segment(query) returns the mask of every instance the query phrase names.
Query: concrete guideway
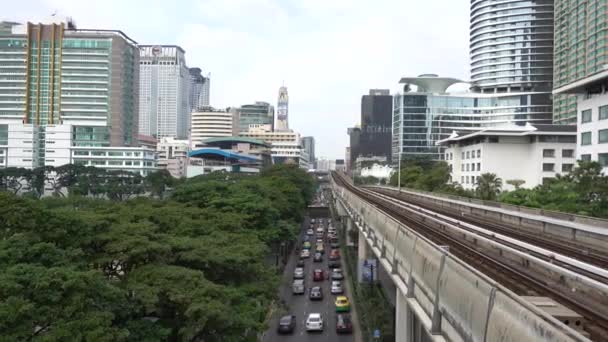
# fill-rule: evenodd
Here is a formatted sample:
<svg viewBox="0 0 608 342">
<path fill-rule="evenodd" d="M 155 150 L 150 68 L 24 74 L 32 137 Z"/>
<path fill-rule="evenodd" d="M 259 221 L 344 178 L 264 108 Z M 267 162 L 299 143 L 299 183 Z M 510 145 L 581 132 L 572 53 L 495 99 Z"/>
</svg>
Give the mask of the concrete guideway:
<svg viewBox="0 0 608 342">
<path fill-rule="evenodd" d="M 423 339 L 436 341 L 453 340 L 478 341 L 587 341 L 584 337 L 465 263 L 452 257 L 448 253 L 415 232 L 408 229 L 373 205 L 360 198 L 334 181 L 332 185 L 340 215 L 351 222 L 347 225 L 360 232 L 360 254 L 373 253 L 384 267 L 391 271 L 391 276 L 396 286 L 396 341 L 418 341 Z"/>
</svg>

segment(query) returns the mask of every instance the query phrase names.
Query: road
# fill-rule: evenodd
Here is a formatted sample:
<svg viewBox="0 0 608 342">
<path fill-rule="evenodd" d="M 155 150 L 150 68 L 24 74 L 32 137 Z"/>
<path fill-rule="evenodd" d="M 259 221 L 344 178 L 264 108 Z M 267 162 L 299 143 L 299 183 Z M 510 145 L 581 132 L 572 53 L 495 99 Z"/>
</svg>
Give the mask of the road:
<svg viewBox="0 0 608 342">
<path fill-rule="evenodd" d="M 313 270 L 318 268 L 327 271 L 328 267 L 329 244 L 326 243 L 323 262 L 314 263 L 311 257 L 305 260 L 305 275 L 306 293 L 303 295 L 292 295 L 293 272 L 299 255 L 292 254 L 285 268 L 281 285 L 280 292 L 281 297 L 287 305 L 287 312 L 277 312 L 271 319 L 269 329 L 263 337 L 264 342 L 286 341 L 301 342 L 349 342 L 354 341 L 353 335 L 337 335 L 335 328 L 335 308 L 334 303 L 336 295 L 332 295 L 330 291 L 331 281 L 325 280 L 321 282 L 313 282 Z M 285 314 L 295 314 L 297 322 L 295 332 L 291 335 L 279 335 L 276 330 L 280 316 Z M 305 327 L 305 321 L 309 313 L 321 313 L 324 320 L 324 332 L 306 332 Z M 308 290 L 313 286 L 321 286 L 324 297 L 322 301 L 311 301 L 308 297 Z M 353 329 L 358 329 L 356 317 L 352 311 L 351 313 L 353 320 Z M 308 227 L 309 223 L 308 218 L 305 218 L 304 227 Z M 348 288 L 345 288 L 345 295 L 351 298 Z M 300 236 L 299 244 L 301 247 L 302 236 Z M 343 285 L 346 285 L 346 281 L 343 281 Z"/>
</svg>

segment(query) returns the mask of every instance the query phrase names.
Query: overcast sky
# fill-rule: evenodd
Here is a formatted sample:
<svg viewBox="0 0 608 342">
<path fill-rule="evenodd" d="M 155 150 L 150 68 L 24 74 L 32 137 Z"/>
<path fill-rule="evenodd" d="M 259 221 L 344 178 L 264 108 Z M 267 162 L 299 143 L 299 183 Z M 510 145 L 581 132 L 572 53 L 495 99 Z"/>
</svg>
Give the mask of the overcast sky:
<svg viewBox="0 0 608 342">
<path fill-rule="evenodd" d="M 468 19 L 470 2 L 466 0 L 183 0 L 176 1 L 142 0 L 27 0 L 4 2 L 0 20 L 35 21 L 54 13 L 73 17 L 80 28 L 120 29 L 140 44 L 177 44 L 185 49 L 188 66 L 197 66 L 211 73 L 211 104 L 215 107 L 237 106 L 259 100 L 270 102 L 276 106 L 278 90 L 283 81 L 288 88 L 290 99 L 289 117 L 290 127 L 304 135 L 314 135 L 317 143 L 317 156 L 342 159 L 348 142 L 346 129 L 359 122 L 361 96 L 371 88 L 388 88 L 393 92 L 399 89 L 398 80 L 403 76 L 414 76 L 425 73 L 468 79 Z"/>
</svg>

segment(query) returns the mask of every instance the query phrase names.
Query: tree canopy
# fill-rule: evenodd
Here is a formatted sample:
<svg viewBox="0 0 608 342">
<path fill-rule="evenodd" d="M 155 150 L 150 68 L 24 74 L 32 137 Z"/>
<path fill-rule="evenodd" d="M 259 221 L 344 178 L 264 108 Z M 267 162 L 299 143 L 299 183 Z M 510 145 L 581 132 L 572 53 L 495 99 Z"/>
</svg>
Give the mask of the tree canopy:
<svg viewBox="0 0 608 342">
<path fill-rule="evenodd" d="M 89 189 L 88 196 L 82 196 L 83 185 L 75 178 L 86 177 L 70 168 L 61 171 L 63 183 L 75 190 L 65 197 L 18 197 L 12 191 L 0 192 L 0 293 L 0 331 L 6 340 L 171 341 L 233 341 L 254 340 L 257 333 L 264 330 L 264 321 L 270 301 L 275 297 L 278 278 L 266 259 L 274 242 L 294 239 L 305 208 L 314 191 L 312 178 L 295 167 L 278 165 L 256 176 L 241 176 L 218 174 L 192 179 L 176 185 L 171 196 L 162 200 L 158 190 L 149 191 L 158 199 L 142 197 L 131 199 L 123 188 L 137 186 L 144 179 L 103 173 L 103 183 L 116 195 L 100 199 Z M 164 186 L 163 174 L 151 182 L 157 190 Z M 91 182 L 100 175 L 88 171 L 86 178 Z"/>
</svg>

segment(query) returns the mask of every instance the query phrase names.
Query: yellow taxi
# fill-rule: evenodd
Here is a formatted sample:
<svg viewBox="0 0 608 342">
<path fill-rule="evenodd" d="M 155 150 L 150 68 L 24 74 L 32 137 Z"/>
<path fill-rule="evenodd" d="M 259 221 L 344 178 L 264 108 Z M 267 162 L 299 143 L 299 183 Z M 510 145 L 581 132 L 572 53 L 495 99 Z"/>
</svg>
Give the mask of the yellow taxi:
<svg viewBox="0 0 608 342">
<path fill-rule="evenodd" d="M 349 299 L 345 296 L 337 296 L 335 303 L 336 311 L 337 312 L 349 312 L 350 310 L 350 304 Z"/>
<path fill-rule="evenodd" d="M 316 252 L 323 253 L 324 253 L 324 247 L 322 243 L 320 244 L 316 244 Z"/>
</svg>

